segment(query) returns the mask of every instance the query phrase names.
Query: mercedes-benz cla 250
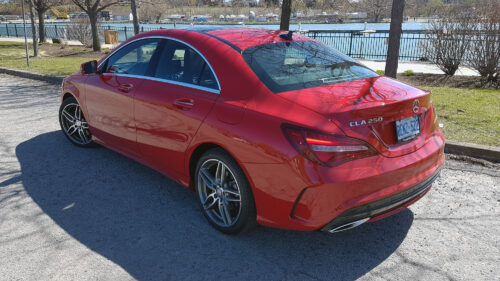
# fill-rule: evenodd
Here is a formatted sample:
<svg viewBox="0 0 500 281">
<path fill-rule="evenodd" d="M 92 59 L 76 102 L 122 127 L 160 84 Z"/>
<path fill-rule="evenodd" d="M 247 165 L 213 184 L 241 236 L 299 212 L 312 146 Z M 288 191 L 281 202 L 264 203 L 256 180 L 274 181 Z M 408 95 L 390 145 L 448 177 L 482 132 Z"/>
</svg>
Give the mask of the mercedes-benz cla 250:
<svg viewBox="0 0 500 281">
<path fill-rule="evenodd" d="M 438 125 L 435 109 L 429 93 L 377 74 L 352 59 L 317 41 L 297 34 L 261 29 L 240 28 L 235 29 L 161 30 L 142 33 L 126 41 L 101 60 L 83 63 L 82 70 L 64 79 L 59 119 L 63 132 L 72 143 L 84 147 L 101 144 L 155 169 L 196 192 L 203 214 L 212 226 L 225 233 L 238 233 L 258 224 L 296 230 L 341 231 L 394 214 L 418 200 L 428 192 L 444 161 L 444 137 Z"/>
</svg>

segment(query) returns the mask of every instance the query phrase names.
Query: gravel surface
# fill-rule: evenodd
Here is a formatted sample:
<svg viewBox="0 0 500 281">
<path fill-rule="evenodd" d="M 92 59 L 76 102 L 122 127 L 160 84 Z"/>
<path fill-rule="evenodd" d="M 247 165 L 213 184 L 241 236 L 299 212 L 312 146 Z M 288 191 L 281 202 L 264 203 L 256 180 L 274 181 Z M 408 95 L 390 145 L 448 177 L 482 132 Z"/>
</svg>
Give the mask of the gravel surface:
<svg viewBox="0 0 500 281">
<path fill-rule="evenodd" d="M 449 159 L 432 189 L 424 198 L 406 210 L 386 219 L 333 235 L 316 232 L 299 232 L 260 227 L 248 234 L 240 236 L 226 236 L 209 227 L 197 207 L 195 195 L 154 171 L 105 148 L 82 149 L 70 144 L 59 130 L 57 116 L 59 101 L 59 87 L 32 80 L 0 74 L 0 280 L 228 280 L 500 280 L 500 167 L 486 162 L 466 162 Z"/>
</svg>

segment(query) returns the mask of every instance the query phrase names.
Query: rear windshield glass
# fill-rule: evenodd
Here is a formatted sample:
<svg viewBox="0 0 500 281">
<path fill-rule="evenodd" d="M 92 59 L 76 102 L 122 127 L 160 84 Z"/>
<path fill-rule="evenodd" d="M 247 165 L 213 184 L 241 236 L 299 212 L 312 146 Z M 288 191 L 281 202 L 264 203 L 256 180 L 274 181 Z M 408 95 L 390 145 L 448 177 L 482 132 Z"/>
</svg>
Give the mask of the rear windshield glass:
<svg viewBox="0 0 500 281">
<path fill-rule="evenodd" d="M 268 88 L 275 93 L 294 90 L 316 87 L 320 86 L 378 76 L 376 73 L 361 65 L 352 59 L 325 45 L 318 42 L 310 41 L 294 41 L 261 45 L 249 48 L 243 52 L 243 56 L 248 65 Z"/>
</svg>

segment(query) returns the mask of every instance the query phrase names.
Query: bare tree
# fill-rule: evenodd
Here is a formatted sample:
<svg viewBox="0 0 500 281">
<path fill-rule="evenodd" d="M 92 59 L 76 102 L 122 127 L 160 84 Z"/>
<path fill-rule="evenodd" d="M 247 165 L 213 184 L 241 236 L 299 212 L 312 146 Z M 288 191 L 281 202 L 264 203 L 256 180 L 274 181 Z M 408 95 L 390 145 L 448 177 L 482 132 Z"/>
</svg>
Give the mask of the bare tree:
<svg viewBox="0 0 500 281">
<path fill-rule="evenodd" d="M 380 21 L 383 17 L 387 16 L 389 12 L 390 2 L 389 0 L 364 0 L 362 3 L 362 8 L 365 9 L 373 21 L 376 22 Z"/>
<path fill-rule="evenodd" d="M 36 24 L 34 14 L 33 4 L 32 0 L 27 0 L 27 1 L 29 5 L 29 9 L 31 25 L 32 32 L 33 50 L 34 54 L 33 55 L 34 57 L 38 57 L 39 56 L 38 47 L 38 41 L 36 29 Z M 23 1 L 25 0 L 21 0 Z"/>
<path fill-rule="evenodd" d="M 137 10 L 136 2 L 135 0 L 131 0 L 131 11 L 133 19 L 134 33 L 135 35 L 139 34 L 139 23 L 138 19 Z"/>
<path fill-rule="evenodd" d="M 82 10 L 87 13 L 90 21 L 92 34 L 92 45 L 94 51 L 101 51 L 101 44 L 99 39 L 98 24 L 98 16 L 99 12 L 111 6 L 119 3 L 119 1 L 109 0 L 70 0 Z"/>
<path fill-rule="evenodd" d="M 164 12 L 168 9 L 167 5 L 164 1 L 158 0 L 151 0 L 146 2 L 142 2 L 139 8 L 139 13 L 141 14 L 141 18 L 144 20 L 152 20 L 156 23 L 159 23 Z"/>
<path fill-rule="evenodd" d="M 283 0 L 282 5 L 281 17 L 280 22 L 280 30 L 289 30 L 290 21 L 292 2 L 292 0 Z"/>
<path fill-rule="evenodd" d="M 426 44 L 424 45 L 427 58 L 438 66 L 445 74 L 450 76 L 454 75 L 459 66 L 463 63 L 467 51 L 470 46 L 471 38 L 471 30 L 476 28 L 474 23 L 473 16 L 468 12 L 458 7 L 447 7 L 442 10 L 438 19 L 430 22 L 430 32 L 427 36 Z"/>
<path fill-rule="evenodd" d="M 60 0 L 32 0 L 33 2 L 34 9 L 36 10 L 38 16 L 39 26 L 39 36 L 40 42 L 44 42 L 46 41 L 45 28 L 45 14 L 49 8 L 50 9 L 53 6 L 61 4 L 63 2 Z"/>
<path fill-rule="evenodd" d="M 393 0 L 391 16 L 390 30 L 389 35 L 389 40 L 385 70 L 385 75 L 395 78 L 397 73 L 399 52 L 400 44 L 400 40 L 402 28 L 403 15 L 404 11 L 405 0 Z"/>
<path fill-rule="evenodd" d="M 500 82 L 500 3 L 491 1 L 493 2 L 484 5 L 479 11 L 479 16 L 475 25 L 478 30 L 476 34 L 473 38 L 472 47 L 470 48 L 471 52 L 469 55 L 469 65 L 477 71 L 478 71 L 481 76 L 485 78 L 487 82 Z"/>
</svg>

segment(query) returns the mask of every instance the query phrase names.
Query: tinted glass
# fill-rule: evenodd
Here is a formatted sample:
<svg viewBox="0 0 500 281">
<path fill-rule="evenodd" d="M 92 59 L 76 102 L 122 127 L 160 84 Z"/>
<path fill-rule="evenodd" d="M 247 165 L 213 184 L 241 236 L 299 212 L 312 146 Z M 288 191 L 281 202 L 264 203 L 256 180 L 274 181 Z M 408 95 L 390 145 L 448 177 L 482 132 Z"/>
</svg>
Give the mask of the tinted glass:
<svg viewBox="0 0 500 281">
<path fill-rule="evenodd" d="M 268 88 L 275 93 L 314 87 L 348 81 L 378 76 L 376 73 L 359 64 L 352 59 L 325 45 L 314 41 L 295 41 L 262 45 L 246 49 L 242 54 L 245 60 L 255 73 Z"/>
<path fill-rule="evenodd" d="M 163 79 L 186 83 L 196 85 L 202 86 L 214 89 L 218 89 L 218 87 L 214 76 L 210 68 L 202 57 L 194 50 L 188 46 L 179 42 L 172 40 L 168 40 L 168 43 L 161 53 L 155 74 L 155 77 Z"/>
<path fill-rule="evenodd" d="M 109 58 L 107 63 L 105 72 L 110 73 L 141 75 L 145 75 L 149 65 L 149 63 L 159 43 L 159 39 L 145 39 L 130 44 L 124 47 Z"/>
</svg>

